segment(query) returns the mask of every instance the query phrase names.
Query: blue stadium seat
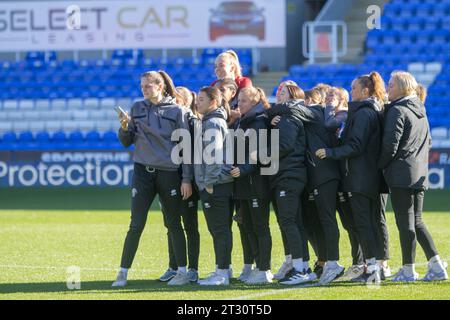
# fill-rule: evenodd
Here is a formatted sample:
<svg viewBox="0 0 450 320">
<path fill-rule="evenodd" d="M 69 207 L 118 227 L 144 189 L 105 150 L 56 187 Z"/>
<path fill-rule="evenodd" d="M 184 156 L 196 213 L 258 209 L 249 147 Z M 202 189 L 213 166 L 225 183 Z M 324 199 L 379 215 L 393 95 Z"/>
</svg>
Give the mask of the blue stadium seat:
<svg viewBox="0 0 450 320">
<path fill-rule="evenodd" d="M 15 132 L 7 132 L 3 135 L 2 140 L 2 142 L 5 143 L 13 143 L 17 141 L 17 136 Z"/>
</svg>

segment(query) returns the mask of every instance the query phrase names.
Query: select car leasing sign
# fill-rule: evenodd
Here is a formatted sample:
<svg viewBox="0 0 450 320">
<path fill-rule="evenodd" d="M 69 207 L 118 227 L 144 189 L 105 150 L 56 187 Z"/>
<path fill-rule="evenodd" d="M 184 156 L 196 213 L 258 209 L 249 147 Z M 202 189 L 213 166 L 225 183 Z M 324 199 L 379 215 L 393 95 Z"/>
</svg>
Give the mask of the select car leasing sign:
<svg viewBox="0 0 450 320">
<path fill-rule="evenodd" d="M 86 1 L 68 2 L 64 1 L 44 2 L 0 2 L 0 51 L 59 50 L 74 50 L 136 48 L 194 48 L 217 47 L 284 47 L 286 43 L 285 34 L 285 0 L 264 0 L 242 1 L 198 0 L 187 1 L 181 0 L 147 0 L 145 1 Z"/>
</svg>

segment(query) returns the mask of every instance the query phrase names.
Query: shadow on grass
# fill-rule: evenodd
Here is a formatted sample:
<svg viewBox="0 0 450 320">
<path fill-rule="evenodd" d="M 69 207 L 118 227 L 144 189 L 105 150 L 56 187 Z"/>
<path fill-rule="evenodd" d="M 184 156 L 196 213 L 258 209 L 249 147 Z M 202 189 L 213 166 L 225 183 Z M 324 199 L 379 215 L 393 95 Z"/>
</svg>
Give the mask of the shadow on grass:
<svg viewBox="0 0 450 320">
<path fill-rule="evenodd" d="M 276 283 L 268 285 L 253 286 L 240 283 L 236 280 L 232 280 L 231 286 L 219 286 L 215 287 L 193 284 L 173 287 L 161 282 L 157 280 L 130 280 L 127 286 L 122 288 L 111 288 L 112 281 L 91 281 L 81 282 L 81 289 L 77 290 L 69 290 L 64 282 L 33 283 L 4 283 L 0 284 L 0 293 L 4 294 L 19 293 L 65 293 L 88 294 L 97 291 L 102 291 L 102 293 L 118 293 L 122 294 L 137 293 L 142 293 L 183 292 L 213 292 L 241 290 L 241 291 L 256 290 L 266 291 L 269 290 L 277 290 L 294 289 L 305 290 L 319 287 L 314 285 L 292 286 L 284 286 Z M 321 288 L 365 287 L 364 283 L 343 282 L 334 282 L 328 286 L 322 286 Z M 400 284 L 388 281 L 381 283 L 381 287 L 402 286 L 424 286 L 437 283 L 415 282 L 417 283 Z"/>
<path fill-rule="evenodd" d="M 100 187 L 85 187 L 83 188 L 0 188 L 0 197 L 2 200 L 0 204 L 0 210 L 84 210 L 88 211 L 99 210 L 116 211 L 114 210 L 126 211 L 130 211 L 130 188 Z M 424 207 L 424 211 L 448 211 L 450 207 L 450 190 L 430 190 L 426 192 Z M 157 198 L 152 204 L 152 209 L 159 210 Z M 393 211 L 389 200 L 388 207 L 388 211 Z"/>
</svg>

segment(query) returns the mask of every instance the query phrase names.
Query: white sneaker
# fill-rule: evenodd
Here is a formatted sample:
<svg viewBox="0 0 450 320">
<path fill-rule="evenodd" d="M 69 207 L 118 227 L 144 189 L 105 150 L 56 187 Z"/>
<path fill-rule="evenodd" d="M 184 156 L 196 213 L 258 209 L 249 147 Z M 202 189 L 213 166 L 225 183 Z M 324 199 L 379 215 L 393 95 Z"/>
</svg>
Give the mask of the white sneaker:
<svg viewBox="0 0 450 320">
<path fill-rule="evenodd" d="M 225 285 L 229 285 L 229 279 L 227 276 L 223 276 L 219 274 L 215 273 L 213 273 L 208 277 L 202 280 L 199 280 L 198 284 L 205 286 L 214 286 Z"/>
<path fill-rule="evenodd" d="M 272 283 L 273 277 L 273 275 L 270 270 L 266 271 L 257 271 L 253 272 L 251 277 L 246 281 L 246 284 L 255 285 L 268 284 Z"/>
<path fill-rule="evenodd" d="M 112 287 L 123 287 L 127 285 L 127 273 L 121 271 L 120 270 L 114 283 L 113 281 Z"/>
<path fill-rule="evenodd" d="M 319 283 L 320 285 L 324 285 L 328 284 L 339 277 L 343 275 L 344 273 L 345 268 L 343 266 L 337 265 L 336 266 L 330 267 L 325 266 L 323 273 L 320 278 Z"/>
<path fill-rule="evenodd" d="M 251 275 L 254 270 L 255 269 L 243 269 L 243 270 L 240 275 L 237 279 L 238 281 L 245 282 L 249 279 Z"/>
<path fill-rule="evenodd" d="M 359 277 L 363 274 L 365 270 L 365 266 L 363 265 L 351 265 L 353 266 L 349 267 L 342 277 L 343 280 L 351 280 Z"/>
<path fill-rule="evenodd" d="M 427 281 L 425 282 L 434 281 L 441 281 L 448 280 L 447 266 L 448 266 L 446 262 L 442 262 L 441 266 L 440 264 L 440 269 L 436 271 L 436 270 L 433 269 L 433 265 L 429 263 L 428 266 L 428 270 L 425 276 L 420 280 L 423 281 Z"/>
<path fill-rule="evenodd" d="M 169 286 L 176 286 L 185 285 L 190 283 L 190 279 L 186 272 L 177 272 L 177 273 L 168 283 Z"/>
<path fill-rule="evenodd" d="M 273 278 L 277 280 L 281 280 L 285 278 L 288 273 L 293 269 L 293 263 L 291 262 L 286 262 L 285 260 L 279 270 L 274 276 Z"/>
</svg>

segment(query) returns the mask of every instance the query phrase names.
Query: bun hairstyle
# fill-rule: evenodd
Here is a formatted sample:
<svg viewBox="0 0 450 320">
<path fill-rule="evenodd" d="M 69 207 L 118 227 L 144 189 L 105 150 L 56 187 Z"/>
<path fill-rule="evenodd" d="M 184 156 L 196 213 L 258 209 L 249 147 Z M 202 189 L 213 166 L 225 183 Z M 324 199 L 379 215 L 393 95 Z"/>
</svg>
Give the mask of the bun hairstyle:
<svg viewBox="0 0 450 320">
<path fill-rule="evenodd" d="M 363 88 L 367 88 L 371 97 L 375 97 L 382 106 L 386 101 L 386 92 L 385 85 L 384 81 L 381 76 L 378 72 L 372 72 L 368 75 L 364 75 L 357 78 L 358 81 Z"/>
<path fill-rule="evenodd" d="M 237 53 L 233 50 L 228 50 L 218 55 L 217 59 L 221 57 L 226 57 L 230 59 L 231 63 L 234 67 L 235 78 L 236 77 L 242 77 L 242 67 L 241 67 Z"/>
<path fill-rule="evenodd" d="M 240 94 L 243 93 L 248 93 L 252 98 L 253 103 L 254 101 L 254 105 L 256 105 L 260 103 L 263 105 L 264 109 L 269 109 L 270 105 L 266 97 L 264 90 L 258 87 L 245 87 L 240 90 Z"/>
<path fill-rule="evenodd" d="M 146 72 L 141 75 L 141 79 L 144 78 L 150 78 L 152 82 L 153 82 L 159 85 L 163 83 L 163 96 L 166 97 L 171 97 L 176 99 L 177 104 L 183 104 L 184 102 L 183 96 L 179 94 L 174 85 L 173 81 L 169 75 L 165 72 L 161 70 L 157 71 L 150 71 Z"/>
<path fill-rule="evenodd" d="M 222 107 L 226 112 L 227 116 L 227 120 L 229 118 L 230 114 L 230 107 L 228 103 L 224 98 L 221 92 L 217 87 L 213 87 L 209 86 L 210 87 L 205 87 L 201 88 L 199 92 L 204 92 L 208 98 L 212 101 L 216 101 L 218 107 Z"/>
</svg>

